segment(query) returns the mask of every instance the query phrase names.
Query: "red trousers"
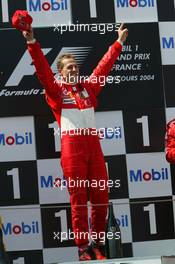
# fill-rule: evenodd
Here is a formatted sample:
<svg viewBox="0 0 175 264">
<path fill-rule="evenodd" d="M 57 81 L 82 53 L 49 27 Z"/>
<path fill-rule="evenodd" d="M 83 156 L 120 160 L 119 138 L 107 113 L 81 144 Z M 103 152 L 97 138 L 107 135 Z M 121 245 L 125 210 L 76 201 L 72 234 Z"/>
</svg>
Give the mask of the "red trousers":
<svg viewBox="0 0 175 264">
<path fill-rule="evenodd" d="M 98 136 L 90 135 L 76 135 L 72 136 L 68 135 L 62 136 L 61 149 L 61 163 L 63 171 L 64 176 L 68 183 L 68 190 L 70 195 L 70 199 L 72 216 L 72 220 L 73 232 L 78 235 L 75 238 L 75 242 L 77 246 L 80 246 L 88 243 L 89 236 L 84 234 L 89 234 L 88 221 L 88 215 L 87 202 L 89 197 L 91 205 L 91 234 L 96 234 L 98 238 L 101 232 L 105 232 L 106 219 L 108 204 L 108 188 L 107 184 L 108 178 L 103 154 L 101 148 Z M 85 235 L 80 237 L 80 233 Z"/>
</svg>

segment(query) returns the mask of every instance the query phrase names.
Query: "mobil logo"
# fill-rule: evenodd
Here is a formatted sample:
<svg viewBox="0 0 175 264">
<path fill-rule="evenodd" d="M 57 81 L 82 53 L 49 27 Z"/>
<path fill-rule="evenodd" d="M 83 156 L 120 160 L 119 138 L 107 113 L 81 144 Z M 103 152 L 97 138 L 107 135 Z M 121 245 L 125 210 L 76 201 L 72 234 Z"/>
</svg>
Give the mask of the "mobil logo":
<svg viewBox="0 0 175 264">
<path fill-rule="evenodd" d="M 5 225 L 3 222 L 2 226 L 2 230 L 4 235 L 16 235 L 27 234 L 25 235 L 30 234 L 38 234 L 39 232 L 39 225 L 38 221 L 32 221 L 31 224 L 27 224 L 23 222 L 22 222 L 19 224 L 12 224 L 11 222 L 7 222 Z"/>
<path fill-rule="evenodd" d="M 115 127 L 113 130 L 111 127 L 112 130 L 109 129 L 111 128 L 105 128 L 105 138 L 108 139 L 116 138 L 117 139 L 121 139 L 122 137 L 121 127 Z"/>
<path fill-rule="evenodd" d="M 137 7 L 141 8 L 148 7 L 155 7 L 155 0 L 116 0 L 116 3 L 117 7 L 121 8 L 125 7 L 129 8 L 127 7 Z"/>
<path fill-rule="evenodd" d="M 173 36 L 167 37 L 163 36 L 165 37 L 162 37 L 162 43 L 163 49 L 174 49 L 175 47 L 175 40 Z"/>
<path fill-rule="evenodd" d="M 28 4 L 29 10 L 30 12 L 47 11 L 63 11 L 68 10 L 68 5 L 67 1 L 69 0 L 49 0 L 45 1 L 41 0 L 29 0 Z"/>
<path fill-rule="evenodd" d="M 117 223 L 121 229 L 121 227 L 125 228 L 129 226 L 129 218 L 127 214 L 123 214 L 118 218 L 116 218 Z"/>
<path fill-rule="evenodd" d="M 42 175 L 41 177 L 40 175 L 40 184 L 41 188 L 47 188 L 45 189 L 52 188 L 61 188 L 61 189 L 66 187 L 67 186 L 66 183 L 66 179 L 65 181 L 63 176 L 63 179 L 59 177 L 56 177 L 56 178 L 51 175 L 46 176 Z"/>
<path fill-rule="evenodd" d="M 141 169 L 135 170 L 130 170 L 129 173 L 130 178 L 130 182 L 140 182 L 144 181 L 146 182 L 153 181 L 163 181 L 168 180 L 169 176 L 168 175 L 168 169 L 166 168 L 162 168 L 159 170 L 157 170 L 153 168 L 149 171 L 142 171 Z"/>
<path fill-rule="evenodd" d="M 26 144 L 27 145 L 32 144 L 33 140 L 32 139 L 32 133 L 30 132 L 25 132 L 21 134 L 20 134 L 16 132 L 14 134 L 10 135 L 9 135 L 5 133 L 0 133 L 0 146 L 5 146 L 10 145 L 8 146 L 17 145 L 22 145 Z"/>
<path fill-rule="evenodd" d="M 111 127 L 99 128 L 98 131 L 99 137 L 102 139 L 121 139 L 122 137 L 122 131 L 121 127 L 117 126 L 113 128 Z"/>
</svg>

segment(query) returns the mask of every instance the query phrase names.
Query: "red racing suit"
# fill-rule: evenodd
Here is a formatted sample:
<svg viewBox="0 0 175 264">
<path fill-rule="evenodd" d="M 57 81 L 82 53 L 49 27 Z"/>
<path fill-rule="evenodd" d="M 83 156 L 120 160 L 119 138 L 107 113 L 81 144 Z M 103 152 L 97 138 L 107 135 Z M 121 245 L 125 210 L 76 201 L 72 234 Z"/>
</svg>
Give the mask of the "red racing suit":
<svg viewBox="0 0 175 264">
<path fill-rule="evenodd" d="M 72 179 L 74 184 L 67 187 L 70 195 L 70 199 L 72 215 L 72 223 L 74 234 L 76 234 L 75 241 L 78 247 L 88 243 L 88 217 L 87 202 L 89 197 L 91 205 L 91 233 L 96 234 L 95 240 L 99 240 L 100 233 L 105 231 L 106 219 L 108 203 L 108 188 L 107 184 L 108 178 L 104 159 L 99 140 L 98 135 L 93 133 L 87 134 L 88 133 L 72 134 L 76 130 L 86 129 L 93 130 L 95 126 L 94 110 L 97 104 L 97 96 L 102 88 L 100 82 L 94 82 L 94 76 L 97 81 L 99 76 L 107 76 L 121 51 L 122 46 L 117 40 L 108 50 L 90 76 L 89 81 L 73 85 L 56 81 L 50 67 L 41 50 L 38 41 L 33 44 L 28 44 L 28 49 L 36 69 L 37 76 L 45 89 L 46 99 L 53 112 L 61 130 L 61 163 L 64 176 L 67 180 Z M 105 183 L 102 189 L 98 184 L 102 179 Z"/>
<path fill-rule="evenodd" d="M 165 147 L 166 155 L 166 160 L 170 163 L 175 163 L 175 119 L 171 120 L 167 125 L 166 130 Z"/>
</svg>

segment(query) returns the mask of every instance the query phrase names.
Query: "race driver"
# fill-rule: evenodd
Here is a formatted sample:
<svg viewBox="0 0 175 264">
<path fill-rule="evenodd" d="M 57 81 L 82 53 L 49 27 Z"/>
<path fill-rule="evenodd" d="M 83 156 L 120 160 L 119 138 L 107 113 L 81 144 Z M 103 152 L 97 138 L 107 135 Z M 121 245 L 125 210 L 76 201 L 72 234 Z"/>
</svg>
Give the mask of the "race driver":
<svg viewBox="0 0 175 264">
<path fill-rule="evenodd" d="M 100 236 L 105 230 L 108 202 L 108 188 L 107 184 L 108 178 L 106 170 L 105 163 L 98 136 L 94 131 L 95 126 L 94 111 L 97 105 L 97 97 L 103 87 L 99 81 L 101 75 L 107 77 L 122 49 L 122 44 L 127 39 L 128 31 L 122 24 L 118 31 L 118 39 L 109 48 L 107 52 L 100 61 L 88 80 L 79 82 L 79 69 L 75 59 L 72 55 L 68 54 L 62 55 L 58 60 L 57 67 L 61 77 L 61 81 L 56 80 L 46 59 L 44 56 L 39 44 L 34 37 L 32 27 L 28 32 L 23 30 L 23 35 L 27 41 L 28 50 L 31 56 L 36 69 L 37 76 L 42 85 L 45 90 L 45 97 L 54 114 L 59 126 L 61 129 L 61 164 L 64 176 L 68 180 L 74 180 L 75 186 L 73 187 L 68 186 L 68 190 L 70 195 L 70 199 L 73 231 L 75 235 L 75 242 L 78 247 L 79 261 L 96 259 L 101 260 L 106 259 L 101 241 Z M 91 204 L 91 234 L 97 235 L 89 246 L 88 212 L 87 205 L 88 197 Z M 94 179 L 98 183 L 100 179 L 105 181 L 105 188 L 101 189 L 98 185 L 94 188 L 91 183 Z M 80 180 L 84 181 L 87 184 L 76 184 Z"/>
</svg>

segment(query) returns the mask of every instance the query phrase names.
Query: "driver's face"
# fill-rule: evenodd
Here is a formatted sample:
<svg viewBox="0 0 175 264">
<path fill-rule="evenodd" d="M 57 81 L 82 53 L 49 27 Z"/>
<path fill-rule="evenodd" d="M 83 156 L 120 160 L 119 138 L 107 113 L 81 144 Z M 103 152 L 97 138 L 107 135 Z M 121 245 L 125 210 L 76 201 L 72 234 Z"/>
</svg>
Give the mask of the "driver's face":
<svg viewBox="0 0 175 264">
<path fill-rule="evenodd" d="M 62 76 L 65 81 L 65 82 L 70 83 L 72 83 L 73 84 L 78 82 L 79 68 L 75 60 L 71 58 L 68 58 L 64 59 L 62 63 L 63 63 L 64 66 L 63 67 L 60 71 L 60 72 Z"/>
</svg>

